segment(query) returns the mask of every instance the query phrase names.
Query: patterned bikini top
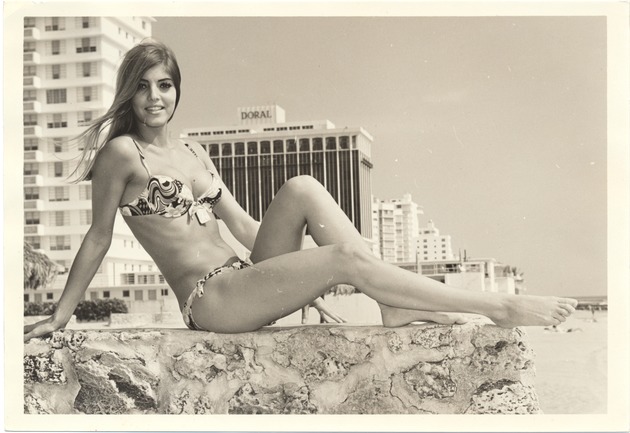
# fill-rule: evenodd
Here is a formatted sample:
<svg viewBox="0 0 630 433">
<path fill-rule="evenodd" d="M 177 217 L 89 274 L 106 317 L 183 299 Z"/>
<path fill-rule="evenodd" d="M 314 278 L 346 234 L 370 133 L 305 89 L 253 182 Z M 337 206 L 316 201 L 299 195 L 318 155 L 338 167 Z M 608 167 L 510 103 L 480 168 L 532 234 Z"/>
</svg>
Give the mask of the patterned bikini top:
<svg viewBox="0 0 630 433">
<path fill-rule="evenodd" d="M 212 182 L 208 190 L 197 199 L 195 199 L 191 189 L 183 182 L 165 175 L 152 175 L 147 164 L 141 148 L 135 140 L 133 140 L 138 150 L 141 161 L 149 176 L 146 188 L 132 202 L 119 207 L 120 213 L 124 216 L 158 215 L 168 218 L 176 218 L 185 215 L 196 216 L 200 224 L 204 224 L 209 218 L 214 206 L 219 202 L 222 192 L 218 177 L 208 170 L 212 177 Z M 198 158 L 198 154 L 185 142 L 184 145 Z"/>
</svg>

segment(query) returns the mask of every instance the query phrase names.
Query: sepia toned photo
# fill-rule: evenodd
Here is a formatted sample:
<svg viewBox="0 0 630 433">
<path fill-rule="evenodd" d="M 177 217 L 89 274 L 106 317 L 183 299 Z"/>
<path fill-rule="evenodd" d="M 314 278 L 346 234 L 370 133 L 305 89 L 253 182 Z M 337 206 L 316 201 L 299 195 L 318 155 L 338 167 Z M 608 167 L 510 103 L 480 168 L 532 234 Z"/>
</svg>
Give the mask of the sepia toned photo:
<svg viewBox="0 0 630 433">
<path fill-rule="evenodd" d="M 378 2 L 367 9 L 278 9 L 258 4 L 255 13 L 237 7 L 132 5 L 117 11 L 97 2 L 72 14 L 51 4 L 5 10 L 5 64 L 14 59 L 11 85 L 5 77 L 5 201 L 23 206 L 5 217 L 5 238 L 13 257 L 5 259 L 5 287 L 19 285 L 21 264 L 23 291 L 6 297 L 6 310 L 23 328 L 22 340 L 7 337 L 19 358 L 4 361 L 19 374 L 6 383 L 19 395 L 6 405 L 10 429 L 217 430 L 204 419 L 217 419 L 221 428 L 301 430 L 293 420 L 312 419 L 316 430 L 482 430 L 492 425 L 508 431 L 617 428 L 626 416 L 627 360 L 627 245 L 627 174 L 627 119 L 619 121 L 619 96 L 627 95 L 627 53 L 610 62 L 622 44 L 616 32 L 626 5 L 603 4 L 561 13 L 552 7 L 508 9 L 506 2 L 489 13 L 431 13 L 419 3 L 391 11 Z M 559 417 L 568 423 L 545 423 Z"/>
</svg>

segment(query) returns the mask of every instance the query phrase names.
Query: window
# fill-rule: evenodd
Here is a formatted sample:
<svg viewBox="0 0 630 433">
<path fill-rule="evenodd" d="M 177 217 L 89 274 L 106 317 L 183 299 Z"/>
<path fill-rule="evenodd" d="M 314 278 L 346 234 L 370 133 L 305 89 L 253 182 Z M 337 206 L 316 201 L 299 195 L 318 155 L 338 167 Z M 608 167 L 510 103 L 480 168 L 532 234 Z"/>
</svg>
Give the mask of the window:
<svg viewBox="0 0 630 433">
<path fill-rule="evenodd" d="M 85 102 L 92 101 L 93 99 L 93 92 L 94 94 L 92 87 L 83 87 L 78 93 L 78 101 L 81 102 Z"/>
<path fill-rule="evenodd" d="M 54 41 L 50 41 L 47 45 L 47 53 L 51 55 L 59 55 L 62 53 L 64 46 L 60 40 L 52 40 Z"/>
<path fill-rule="evenodd" d="M 33 248 L 34 249 L 40 249 L 40 237 L 36 236 L 25 236 L 25 241 L 30 244 Z"/>
<path fill-rule="evenodd" d="M 38 293 L 34 294 L 34 302 L 39 303 L 43 302 L 42 301 L 42 295 L 41 293 Z"/>
<path fill-rule="evenodd" d="M 92 211 L 90 210 L 81 210 L 80 213 L 80 225 L 90 225 L 92 222 Z"/>
<path fill-rule="evenodd" d="M 88 17 L 82 17 L 81 20 L 81 27 L 84 28 L 89 28 L 90 26 L 90 18 Z"/>
<path fill-rule="evenodd" d="M 39 140 L 36 138 L 32 138 L 28 137 L 30 138 L 24 138 L 24 149 L 27 150 L 38 150 L 39 148 Z"/>
<path fill-rule="evenodd" d="M 24 89 L 23 92 L 23 101 L 27 102 L 28 101 L 35 101 L 37 98 L 37 91 L 33 89 Z"/>
<path fill-rule="evenodd" d="M 52 89 L 46 91 L 47 101 L 48 104 L 66 103 L 67 102 L 66 95 L 66 89 Z"/>
<path fill-rule="evenodd" d="M 106 298 L 110 298 L 110 291 L 103 291 L 103 298 L 108 299 Z"/>
<path fill-rule="evenodd" d="M 39 224 L 40 222 L 40 217 L 39 212 L 26 212 L 24 213 L 25 217 L 25 224 L 29 225 L 30 224 Z"/>
<path fill-rule="evenodd" d="M 55 226 L 64 226 L 69 225 L 69 213 L 64 211 L 55 211 L 54 213 L 53 211 L 53 216 L 52 225 Z"/>
<path fill-rule="evenodd" d="M 121 276 L 122 280 L 122 284 L 127 285 L 131 285 L 135 284 L 135 275 L 133 274 L 122 274 Z"/>
<path fill-rule="evenodd" d="M 78 63 L 77 66 L 77 76 L 82 77 L 87 77 L 96 76 L 96 63 L 94 62 L 84 62 L 82 63 Z"/>
<path fill-rule="evenodd" d="M 87 126 L 93 119 L 93 113 L 90 111 L 86 111 L 79 114 L 78 126 Z"/>
<path fill-rule="evenodd" d="M 82 53 L 97 52 L 96 47 L 91 38 L 80 38 L 82 39 L 76 41 L 76 53 Z"/>
<path fill-rule="evenodd" d="M 38 164 L 36 163 L 24 163 L 24 175 L 35 175 L 39 174 Z"/>
<path fill-rule="evenodd" d="M 53 202 L 64 201 L 68 201 L 69 199 L 69 189 L 66 187 L 54 187 L 49 190 L 49 201 Z"/>
<path fill-rule="evenodd" d="M 29 294 L 24 294 L 24 302 L 29 302 L 30 296 L 29 298 Z"/>
<path fill-rule="evenodd" d="M 36 50 L 36 43 L 33 41 L 26 41 L 24 42 L 23 51 L 24 53 L 28 53 L 35 52 Z"/>
<path fill-rule="evenodd" d="M 144 21 L 141 22 L 142 28 L 142 29 L 146 29 L 146 22 Z"/>
<path fill-rule="evenodd" d="M 91 187 L 88 185 L 80 185 L 79 192 L 79 199 L 82 200 L 91 200 Z"/>
<path fill-rule="evenodd" d="M 47 72 L 47 78 L 52 79 L 59 79 L 66 78 L 66 65 L 61 65 L 57 64 L 55 65 L 51 65 L 47 66 L 46 70 Z"/>
<path fill-rule="evenodd" d="M 31 187 L 25 187 L 24 190 L 24 196 L 25 200 L 32 200 L 39 199 L 39 188 Z"/>
<path fill-rule="evenodd" d="M 63 138 L 59 137 L 56 137 L 52 138 L 52 150 L 54 153 L 58 153 L 62 152 L 67 151 L 67 147 L 65 142 L 64 144 Z"/>
<path fill-rule="evenodd" d="M 23 68 L 23 76 L 26 77 L 31 77 L 37 75 L 37 66 L 35 65 L 25 65 Z"/>
<path fill-rule="evenodd" d="M 154 289 L 150 289 L 152 290 L 148 290 L 148 300 L 157 300 L 157 291 Z"/>
<path fill-rule="evenodd" d="M 47 293 L 46 294 L 46 299 L 49 300 L 53 300 L 54 296 L 53 297 L 53 293 L 49 293 L 51 292 Z"/>
<path fill-rule="evenodd" d="M 127 298 L 130 297 L 130 291 L 128 290 L 123 290 L 122 294 L 123 298 Z"/>
<path fill-rule="evenodd" d="M 51 242 L 50 249 L 53 250 L 69 250 L 71 245 L 70 244 L 70 237 L 71 236 L 68 235 L 64 236 L 54 236 L 51 238 Z"/>
<path fill-rule="evenodd" d="M 168 293 L 168 289 L 161 289 L 161 295 L 164 296 L 168 296 L 169 292 Z"/>
<path fill-rule="evenodd" d="M 313 138 L 313 150 L 315 151 L 319 151 L 323 150 L 323 141 L 321 137 L 315 137 L 317 138 Z"/>
<path fill-rule="evenodd" d="M 137 301 L 142 301 L 143 299 L 143 291 L 141 290 L 135 290 L 134 293 L 134 300 Z"/>
<path fill-rule="evenodd" d="M 37 114 L 29 113 L 27 113 L 23 115 L 23 120 L 24 126 L 34 126 L 38 124 Z"/>
<path fill-rule="evenodd" d="M 90 292 L 90 299 L 92 300 L 96 300 L 98 297 L 98 293 L 96 292 Z"/>
<path fill-rule="evenodd" d="M 36 18 L 32 17 L 25 17 L 24 20 L 24 28 L 31 28 L 36 27 Z"/>
<path fill-rule="evenodd" d="M 63 177 L 64 175 L 64 163 L 62 162 L 55 162 L 53 163 L 54 167 L 54 177 Z"/>
<path fill-rule="evenodd" d="M 66 114 L 64 113 L 54 113 L 56 114 L 49 115 L 48 118 L 47 124 L 47 128 L 51 129 L 54 128 L 63 128 L 67 127 L 67 121 Z"/>
<path fill-rule="evenodd" d="M 56 17 L 49 17 L 45 18 L 45 31 L 60 31 L 65 30 L 65 20 L 64 18 Z"/>
</svg>

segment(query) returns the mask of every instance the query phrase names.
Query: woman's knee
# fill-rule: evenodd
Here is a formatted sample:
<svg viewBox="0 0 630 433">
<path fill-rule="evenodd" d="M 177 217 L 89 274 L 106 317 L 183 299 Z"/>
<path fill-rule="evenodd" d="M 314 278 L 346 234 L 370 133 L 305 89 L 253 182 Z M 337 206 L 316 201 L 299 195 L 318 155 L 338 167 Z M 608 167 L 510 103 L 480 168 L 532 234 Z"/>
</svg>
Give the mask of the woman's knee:
<svg viewBox="0 0 630 433">
<path fill-rule="evenodd" d="M 353 279 L 353 282 L 357 283 L 356 279 L 365 275 L 367 269 L 374 265 L 375 256 L 371 253 L 367 247 L 353 242 L 349 242 L 347 243 L 343 243 L 335 244 L 333 248 L 334 261 L 341 270 L 347 273 L 349 277 Z"/>
<path fill-rule="evenodd" d="M 299 175 L 301 176 L 296 176 L 289 179 L 283 185 L 282 189 L 291 194 L 298 197 L 307 197 L 322 190 L 323 190 L 323 185 L 313 177 L 309 175 Z"/>
</svg>

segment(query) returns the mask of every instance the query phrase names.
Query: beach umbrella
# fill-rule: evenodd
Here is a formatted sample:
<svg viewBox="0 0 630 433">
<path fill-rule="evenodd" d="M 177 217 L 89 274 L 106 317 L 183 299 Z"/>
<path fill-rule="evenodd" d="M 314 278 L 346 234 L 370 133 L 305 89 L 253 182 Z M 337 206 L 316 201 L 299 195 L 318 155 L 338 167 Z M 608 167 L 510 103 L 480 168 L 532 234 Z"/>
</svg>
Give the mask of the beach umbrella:
<svg viewBox="0 0 630 433">
<path fill-rule="evenodd" d="M 24 288 L 37 289 L 41 287 L 45 287 L 53 282 L 57 274 L 58 265 L 47 257 L 46 255 L 33 249 L 33 248 L 28 242 L 24 242 L 24 257 L 23 261 L 24 279 Z"/>
</svg>

